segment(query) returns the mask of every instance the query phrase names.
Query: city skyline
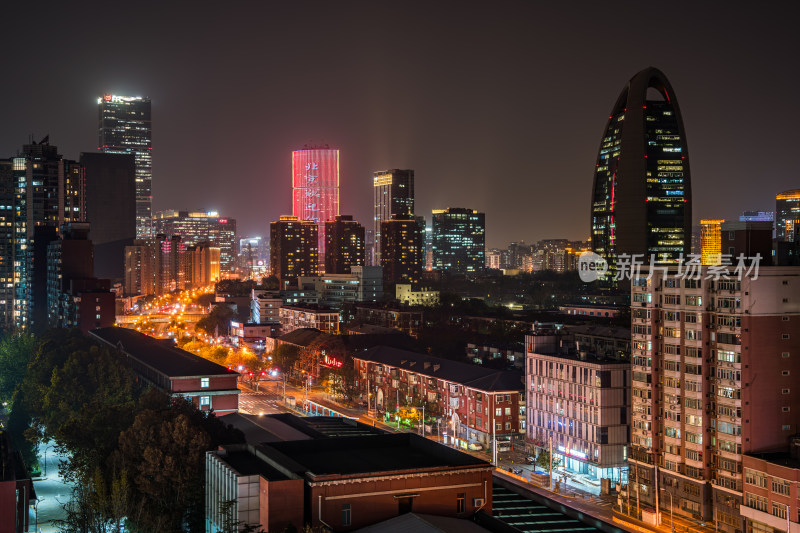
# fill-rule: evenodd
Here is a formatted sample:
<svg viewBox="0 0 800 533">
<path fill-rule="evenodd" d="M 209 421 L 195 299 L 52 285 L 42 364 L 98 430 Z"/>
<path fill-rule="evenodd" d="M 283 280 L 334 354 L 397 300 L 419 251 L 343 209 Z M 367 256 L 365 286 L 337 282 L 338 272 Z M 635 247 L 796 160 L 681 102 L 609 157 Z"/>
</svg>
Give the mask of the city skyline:
<svg viewBox="0 0 800 533">
<path fill-rule="evenodd" d="M 229 40 L 238 44 L 210 48 L 195 31 L 186 31 L 185 43 L 156 54 L 166 44 L 157 39 L 134 54 L 127 44 L 113 51 L 101 49 L 91 54 L 59 36 L 74 14 L 63 12 L 57 27 L 48 18 L 42 25 L 43 38 L 31 44 L 33 51 L 62 42 L 60 59 L 46 59 L 56 74 L 79 56 L 87 72 L 54 94 L 15 86 L 6 88 L 6 128 L 0 135 L 0 149 L 13 154 L 31 132 L 38 138 L 47 133 L 69 158 L 96 146 L 96 97 L 105 93 L 149 95 L 153 102 L 153 209 L 219 210 L 239 219 L 242 234 L 266 236 L 268 222 L 288 212 L 292 194 L 283 186 L 291 174 L 288 152 L 309 143 L 327 143 L 342 151 L 342 210 L 363 223 L 370 222 L 372 174 L 383 168 L 411 168 L 417 173 L 417 212 L 427 217 L 433 209 L 467 204 L 488 214 L 487 247 L 503 246 L 510 241 L 559 237 L 584 240 L 588 235 L 585 220 L 597 141 L 609 103 L 618 94 L 620 82 L 650 64 L 664 71 L 680 94 L 695 176 L 694 225 L 701 218 L 730 218 L 744 210 L 770 210 L 776 193 L 793 188 L 791 125 L 799 110 L 789 91 L 799 74 L 781 66 L 789 56 L 788 13 L 761 14 L 727 6 L 719 20 L 714 5 L 677 10 L 674 17 L 657 17 L 645 6 L 628 13 L 588 4 L 579 12 L 511 3 L 503 10 L 452 9 L 445 5 L 403 10 L 387 6 L 330 6 L 312 4 L 272 6 L 267 31 L 256 31 L 257 12 L 220 27 L 220 43 Z M 170 8 L 158 8 L 149 14 L 131 14 L 118 31 L 133 31 L 146 15 L 156 34 L 178 14 Z M 313 63 L 314 75 L 325 84 L 301 84 L 307 68 L 300 59 L 326 42 L 329 56 L 346 60 Z M 415 29 L 414 43 L 381 43 L 373 37 L 388 29 Z M 184 13 L 189 27 L 216 28 L 208 13 L 201 9 Z M 291 33 L 309 5 L 316 15 L 304 20 L 303 40 Z M 756 112 L 758 102 L 781 102 L 779 113 Z M 748 116 L 764 135 L 750 136 L 741 117 Z M 680 39 L 653 39 L 650 35 L 668 35 L 679 19 Z M 408 80 L 408 84 L 374 84 L 371 80 L 395 77 Z M 744 194 L 753 175 L 764 185 Z M 627 30 L 607 35 L 611 22 Z M 256 69 L 242 67 L 261 55 Z M 242 40 L 224 38 L 232 32 L 245 36 Z M 738 89 L 724 92 L 718 80 Z M 617 59 L 611 64 L 604 59 L 610 50 Z M 607 43 L 590 51 L 589 42 Z M 200 73 L 218 72 L 211 81 Z M 352 32 L 352 41 L 336 37 Z M 374 42 L 367 48 L 353 43 Z"/>
</svg>

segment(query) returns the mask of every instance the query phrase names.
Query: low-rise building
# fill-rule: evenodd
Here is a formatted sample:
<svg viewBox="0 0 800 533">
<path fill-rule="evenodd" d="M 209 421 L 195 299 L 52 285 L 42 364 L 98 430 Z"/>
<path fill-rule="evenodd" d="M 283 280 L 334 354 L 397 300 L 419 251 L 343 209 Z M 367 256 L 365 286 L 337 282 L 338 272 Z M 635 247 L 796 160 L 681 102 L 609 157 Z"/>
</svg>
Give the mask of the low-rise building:
<svg viewBox="0 0 800 533">
<path fill-rule="evenodd" d="M 736 505 L 742 518 L 730 516 L 726 525 L 742 531 L 775 533 L 786 531 L 797 533 L 800 529 L 800 509 L 798 483 L 800 483 L 800 436 L 791 437 L 788 451 L 768 453 L 748 454 L 743 455 L 743 471 L 744 479 L 742 505 Z"/>
<path fill-rule="evenodd" d="M 524 344 L 520 343 L 505 344 L 503 343 L 485 343 L 469 342 L 466 348 L 466 355 L 476 363 L 483 364 L 496 359 L 502 359 L 506 361 L 508 365 L 512 365 L 517 368 L 523 369 L 525 360 Z"/>
<path fill-rule="evenodd" d="M 257 324 L 280 323 L 279 311 L 283 304 L 283 299 L 279 291 L 274 291 L 259 289 L 253 289 L 251 292 L 251 306 L 250 321 Z"/>
<path fill-rule="evenodd" d="M 429 414 L 438 417 L 440 424 L 437 429 L 447 442 L 465 449 L 478 449 L 489 446 L 493 438 L 505 441 L 523 438 L 525 424 L 525 407 L 522 372 L 495 370 L 386 346 L 377 346 L 352 355 L 360 386 L 376 396 L 375 405 L 380 410 L 391 411 L 397 408 L 426 402 L 429 406 Z"/>
<path fill-rule="evenodd" d="M 89 332 L 90 337 L 104 345 L 109 346 L 130 363 L 133 370 L 143 381 L 175 397 L 187 398 L 200 410 L 212 410 L 220 416 L 238 411 L 238 400 L 239 390 L 237 386 L 238 373 L 186 351 L 176 347 L 172 339 L 156 339 L 133 330 L 119 327 L 98 328 Z"/>
<path fill-rule="evenodd" d="M 368 302 L 379 302 L 383 296 L 383 290 L 382 267 L 376 266 L 352 266 L 349 274 L 325 274 L 317 276 L 302 276 L 298 278 L 298 286 L 305 291 L 315 291 L 320 304 L 339 308 L 345 303 Z"/>
<path fill-rule="evenodd" d="M 280 323 L 274 323 L 261 324 L 255 323 L 246 323 L 235 321 L 231 321 L 230 326 L 230 336 L 232 341 L 235 345 L 248 346 L 258 349 L 264 348 L 266 343 L 266 339 L 275 337 L 280 334 Z"/>
<path fill-rule="evenodd" d="M 299 328 L 312 328 L 317 329 L 326 333 L 337 334 L 339 330 L 340 315 L 338 311 L 333 310 L 316 306 L 286 306 L 281 308 L 279 312 L 281 327 L 281 332 L 285 334 Z"/>
<path fill-rule="evenodd" d="M 396 299 L 402 304 L 412 306 L 435 306 L 439 304 L 439 291 L 434 290 L 422 287 L 415 287 L 410 284 L 396 284 Z"/>
<path fill-rule="evenodd" d="M 225 521 L 222 504 L 233 500 L 234 519 L 249 525 L 260 524 L 266 531 L 282 531 L 290 524 L 299 530 L 306 526 L 334 531 L 350 531 L 411 512 L 466 518 L 481 510 L 492 513 L 492 466 L 487 462 L 413 434 L 391 434 L 346 418 L 276 415 L 260 417 L 233 415 L 234 426 L 242 429 L 250 444 L 227 445 L 206 454 L 206 533 L 217 533 Z"/>
<path fill-rule="evenodd" d="M 355 321 L 364 324 L 368 324 L 397 329 L 413 337 L 417 337 L 423 324 L 423 312 L 421 308 L 417 308 L 399 305 L 391 306 L 376 304 L 369 305 L 360 305 L 356 307 L 356 316 Z"/>
<path fill-rule="evenodd" d="M 552 451 L 554 457 L 567 471 L 583 474 L 594 480 L 605 478 L 617 481 L 626 479 L 628 438 L 630 425 L 630 406 L 631 368 L 630 360 L 607 358 L 603 355 L 565 349 L 562 336 L 552 329 L 539 328 L 526 335 L 527 436 L 537 449 Z"/>
</svg>

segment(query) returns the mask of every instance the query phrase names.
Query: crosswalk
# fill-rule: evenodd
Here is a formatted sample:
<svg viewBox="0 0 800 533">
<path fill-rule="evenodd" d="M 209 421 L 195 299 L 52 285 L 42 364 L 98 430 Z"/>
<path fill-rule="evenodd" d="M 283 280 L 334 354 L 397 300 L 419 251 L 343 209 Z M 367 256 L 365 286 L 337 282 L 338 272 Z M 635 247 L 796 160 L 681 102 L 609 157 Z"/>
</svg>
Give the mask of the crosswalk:
<svg viewBox="0 0 800 533">
<path fill-rule="evenodd" d="M 239 400 L 239 411 L 246 414 L 272 414 L 286 412 L 287 410 L 283 403 L 282 398 L 273 393 L 259 392 L 248 392 L 240 395 Z"/>
</svg>

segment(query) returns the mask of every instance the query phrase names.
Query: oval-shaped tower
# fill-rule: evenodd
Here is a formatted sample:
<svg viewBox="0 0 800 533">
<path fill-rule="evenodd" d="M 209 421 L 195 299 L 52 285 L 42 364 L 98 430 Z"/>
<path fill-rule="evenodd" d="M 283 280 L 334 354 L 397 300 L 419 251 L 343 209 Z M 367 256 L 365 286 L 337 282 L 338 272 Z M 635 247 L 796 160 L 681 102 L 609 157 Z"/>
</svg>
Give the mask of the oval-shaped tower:
<svg viewBox="0 0 800 533">
<path fill-rule="evenodd" d="M 691 243 L 691 184 L 687 140 L 676 96 L 666 76 L 658 69 L 650 67 L 639 72 L 625 85 L 609 116 L 596 162 L 591 209 L 591 229 L 592 249 L 609 263 L 608 280 L 617 273 L 617 259 L 620 254 L 644 254 L 643 262 L 649 263 L 649 255 L 654 254 L 659 262 L 673 263 L 689 254 Z"/>
</svg>

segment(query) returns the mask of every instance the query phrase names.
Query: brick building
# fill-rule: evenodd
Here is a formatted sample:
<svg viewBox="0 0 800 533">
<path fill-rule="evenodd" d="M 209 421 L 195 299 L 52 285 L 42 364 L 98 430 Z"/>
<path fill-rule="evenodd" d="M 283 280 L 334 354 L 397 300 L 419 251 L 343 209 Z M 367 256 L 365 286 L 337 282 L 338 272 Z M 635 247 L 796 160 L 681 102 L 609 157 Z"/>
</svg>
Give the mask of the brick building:
<svg viewBox="0 0 800 533">
<path fill-rule="evenodd" d="M 236 414 L 231 417 L 235 426 L 242 430 L 251 444 L 224 446 L 206 455 L 206 533 L 217 533 L 220 525 L 219 502 L 235 500 L 234 517 L 248 524 L 261 524 L 267 531 L 281 531 L 290 523 L 300 530 L 304 524 L 334 531 L 350 531 L 410 512 L 467 518 L 479 510 L 492 513 L 492 466 L 484 461 L 410 433 L 390 434 L 350 419 L 325 417 L 297 417 L 293 415 L 276 415 L 257 417 Z"/>
<path fill-rule="evenodd" d="M 176 347 L 172 339 L 157 339 L 132 330 L 119 327 L 107 327 L 93 330 L 89 333 L 90 337 L 118 351 L 120 355 L 129 361 L 134 372 L 145 382 L 173 396 L 190 399 L 199 410 L 213 410 L 218 416 L 237 412 L 239 391 L 237 385 L 238 373 Z"/>
<path fill-rule="evenodd" d="M 522 438 L 525 427 L 525 412 L 523 374 L 516 371 L 500 371 L 386 346 L 377 346 L 353 355 L 360 386 L 366 389 L 369 382 L 370 392 L 375 394 L 377 408 L 389 411 L 416 403 L 427 402 L 433 412 L 428 414 L 437 416 L 441 422 L 439 430 L 449 443 L 464 448 L 478 449 L 489 446 L 493 437 L 505 441 Z"/>
</svg>

